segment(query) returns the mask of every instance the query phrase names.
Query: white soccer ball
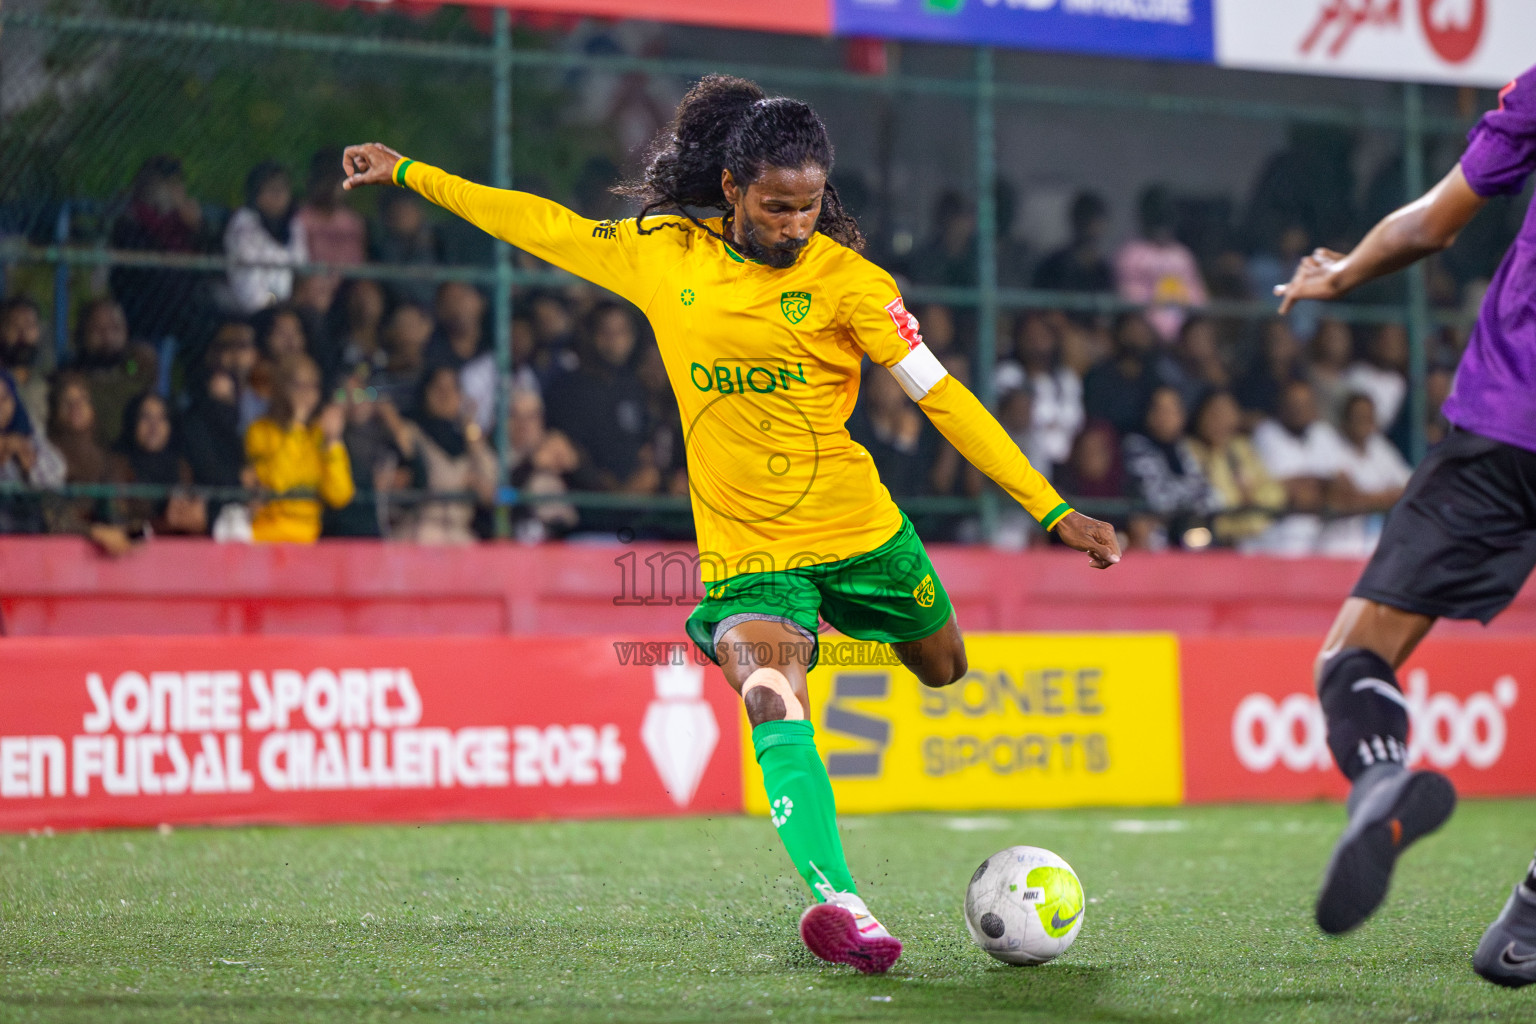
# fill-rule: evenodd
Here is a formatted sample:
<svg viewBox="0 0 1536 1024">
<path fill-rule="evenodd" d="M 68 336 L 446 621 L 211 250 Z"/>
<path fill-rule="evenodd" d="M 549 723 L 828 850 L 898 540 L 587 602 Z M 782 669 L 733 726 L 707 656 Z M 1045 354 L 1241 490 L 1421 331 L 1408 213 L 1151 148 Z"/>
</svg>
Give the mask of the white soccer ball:
<svg viewBox="0 0 1536 1024">
<path fill-rule="evenodd" d="M 1070 865 L 1051 851 L 1031 846 L 1014 846 L 992 855 L 975 870 L 968 888 L 964 908 L 968 930 L 975 943 L 996 959 L 1014 965 L 1040 965 L 1060 955 L 1072 945 L 1083 924 L 1085 900 L 1081 884 Z"/>
</svg>

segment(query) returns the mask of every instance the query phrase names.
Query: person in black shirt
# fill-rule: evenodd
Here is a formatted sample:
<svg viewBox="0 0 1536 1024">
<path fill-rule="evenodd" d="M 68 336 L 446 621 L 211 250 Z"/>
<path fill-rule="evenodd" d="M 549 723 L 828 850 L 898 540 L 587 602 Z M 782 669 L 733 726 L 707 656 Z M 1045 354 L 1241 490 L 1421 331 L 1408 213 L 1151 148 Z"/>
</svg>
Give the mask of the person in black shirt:
<svg viewBox="0 0 1536 1024">
<path fill-rule="evenodd" d="M 1246 371 L 1235 383 L 1233 391 L 1244 411 L 1244 427 L 1251 429 L 1264 419 L 1277 417 L 1283 392 L 1290 382 L 1306 379 L 1305 365 L 1302 360 L 1300 344 L 1284 319 L 1276 317 L 1265 322 L 1262 328 L 1260 350 Z"/>
<path fill-rule="evenodd" d="M 1083 382 L 1084 409 L 1087 417 L 1108 421 L 1122 436 L 1140 429 L 1145 419 L 1153 391 L 1159 382 L 1155 366 L 1155 335 L 1145 318 L 1139 313 L 1125 313 L 1117 319 L 1114 332 L 1114 351 L 1111 357 L 1090 370 Z"/>
<path fill-rule="evenodd" d="M 1035 270 L 1033 285 L 1039 289 L 1081 292 L 1113 292 L 1115 288 L 1112 268 L 1103 251 L 1103 244 L 1109 229 L 1108 209 L 1104 201 L 1096 192 L 1082 191 L 1075 197 L 1070 214 L 1072 233 L 1071 243 L 1045 257 Z"/>
<path fill-rule="evenodd" d="M 577 369 L 551 383 L 547 395 L 548 425 L 568 435 L 582 455 L 582 489 L 613 491 L 629 490 L 654 476 L 642 473 L 641 450 L 649 435 L 647 394 L 631 364 L 638 340 L 638 331 L 631 313 L 616 303 L 599 303 L 585 319 L 578 337 L 579 364 Z"/>
</svg>

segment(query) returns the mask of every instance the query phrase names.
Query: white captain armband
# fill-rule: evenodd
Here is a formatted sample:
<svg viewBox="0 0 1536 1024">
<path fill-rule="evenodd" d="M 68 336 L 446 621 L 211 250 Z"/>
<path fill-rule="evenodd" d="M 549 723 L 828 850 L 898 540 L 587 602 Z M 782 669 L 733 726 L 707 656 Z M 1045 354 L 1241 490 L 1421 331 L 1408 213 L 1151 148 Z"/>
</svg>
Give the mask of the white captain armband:
<svg viewBox="0 0 1536 1024">
<path fill-rule="evenodd" d="M 912 401 L 920 401 L 947 375 L 947 371 L 925 343 L 919 342 L 902 360 L 888 368 Z"/>
</svg>

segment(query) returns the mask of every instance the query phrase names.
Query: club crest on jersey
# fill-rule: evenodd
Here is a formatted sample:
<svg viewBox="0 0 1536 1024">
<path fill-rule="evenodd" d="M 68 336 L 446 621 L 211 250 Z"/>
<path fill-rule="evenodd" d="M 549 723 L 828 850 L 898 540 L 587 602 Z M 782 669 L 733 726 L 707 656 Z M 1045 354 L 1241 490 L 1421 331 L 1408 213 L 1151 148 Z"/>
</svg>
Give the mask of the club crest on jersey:
<svg viewBox="0 0 1536 1024">
<path fill-rule="evenodd" d="M 781 310 L 788 321 L 793 325 L 797 325 L 804 320 L 810 309 L 812 297 L 808 292 L 791 291 L 781 294 Z"/>
<path fill-rule="evenodd" d="M 934 605 L 936 598 L 936 590 L 933 578 L 930 574 L 925 576 L 919 584 L 913 591 L 913 596 L 918 605 L 924 608 L 930 608 Z"/>
<path fill-rule="evenodd" d="M 909 351 L 913 351 L 923 343 L 918 320 L 905 309 L 902 298 L 898 297 L 884 307 L 895 325 L 898 334 L 907 345 Z"/>
</svg>

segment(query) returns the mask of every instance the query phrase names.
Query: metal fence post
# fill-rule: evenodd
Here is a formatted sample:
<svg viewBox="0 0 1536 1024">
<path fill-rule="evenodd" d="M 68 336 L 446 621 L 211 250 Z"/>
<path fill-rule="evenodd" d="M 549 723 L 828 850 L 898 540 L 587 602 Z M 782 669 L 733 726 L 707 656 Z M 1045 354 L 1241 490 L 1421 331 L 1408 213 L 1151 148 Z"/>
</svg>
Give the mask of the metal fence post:
<svg viewBox="0 0 1536 1024">
<path fill-rule="evenodd" d="M 493 333 L 497 378 L 494 438 L 498 461 L 498 493 L 495 515 L 496 535 L 503 540 L 511 537 L 510 442 L 508 424 L 510 397 L 513 263 L 511 245 L 498 241 L 494 245 L 496 280 L 493 302 Z M 511 138 L 513 91 L 513 50 L 510 10 L 504 6 L 494 10 L 493 117 L 492 135 L 493 145 L 492 175 L 494 187 L 506 189 L 512 186 L 512 151 Z"/>
<path fill-rule="evenodd" d="M 977 393 L 984 404 L 992 406 L 998 317 L 996 210 L 996 158 L 994 53 L 989 47 L 979 47 L 975 56 L 976 99 L 975 118 L 976 149 L 977 281 L 978 288 L 976 361 L 974 379 Z M 981 503 L 982 534 L 989 543 L 995 535 L 998 511 L 996 495 L 989 489 L 983 489 Z"/>
<path fill-rule="evenodd" d="M 1420 262 L 1408 268 L 1406 320 L 1409 344 L 1409 384 L 1407 397 L 1409 421 L 1409 459 L 1415 466 L 1423 459 L 1426 449 L 1426 386 L 1430 321 L 1425 266 Z M 1424 146 L 1424 116 L 1422 87 L 1417 83 L 1406 83 L 1403 87 L 1404 149 L 1404 175 L 1405 201 L 1410 202 L 1422 195 L 1425 189 Z"/>
<path fill-rule="evenodd" d="M 55 265 L 54 280 L 53 325 L 55 366 L 64 367 L 68 361 L 68 330 L 70 266 L 61 259 Z M 61 247 L 66 246 L 70 240 L 71 226 L 71 211 L 69 201 L 64 201 L 60 206 L 55 225 L 55 242 Z"/>
</svg>

